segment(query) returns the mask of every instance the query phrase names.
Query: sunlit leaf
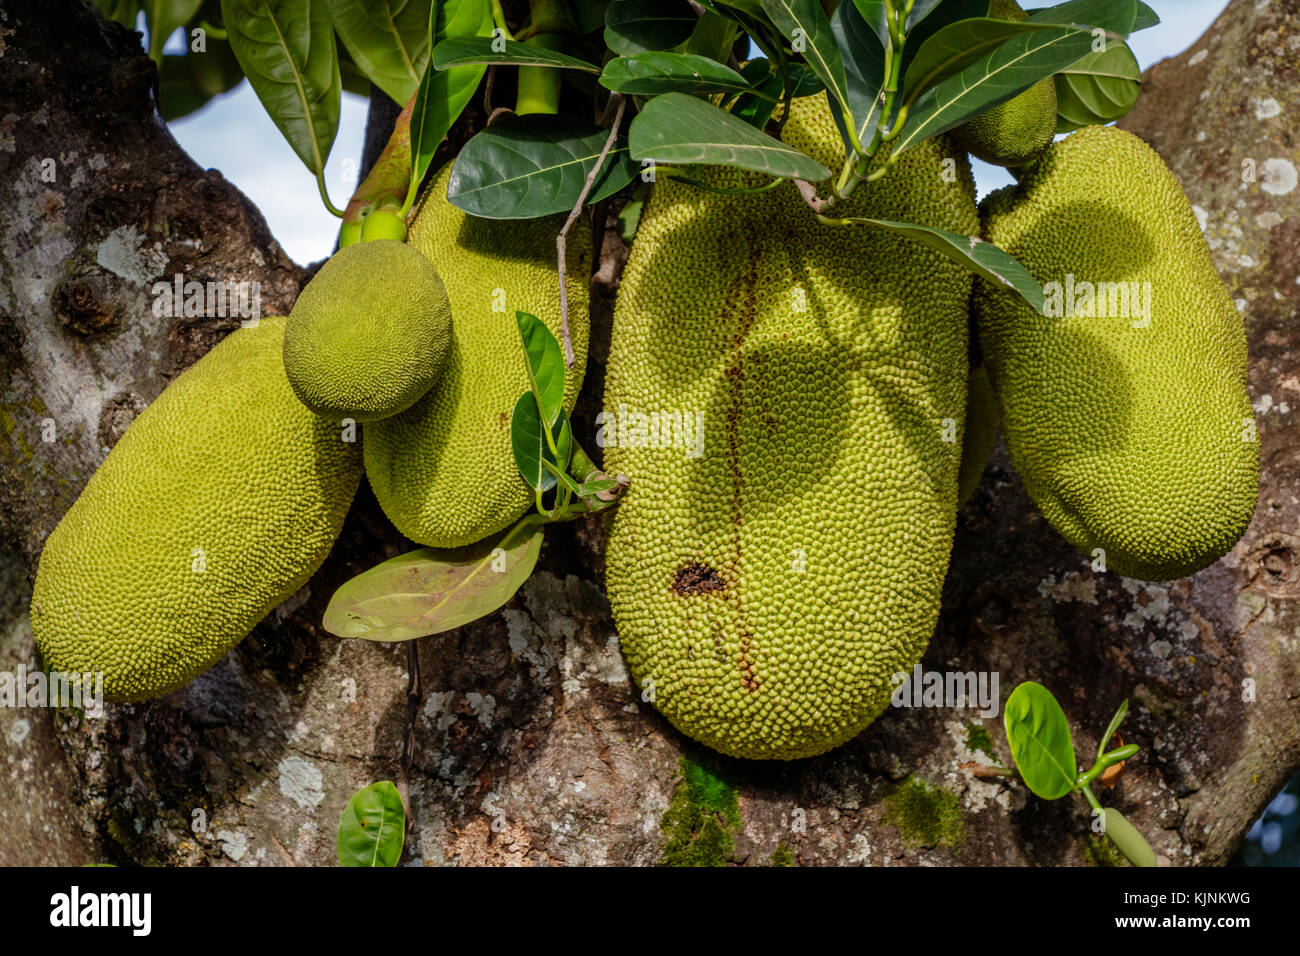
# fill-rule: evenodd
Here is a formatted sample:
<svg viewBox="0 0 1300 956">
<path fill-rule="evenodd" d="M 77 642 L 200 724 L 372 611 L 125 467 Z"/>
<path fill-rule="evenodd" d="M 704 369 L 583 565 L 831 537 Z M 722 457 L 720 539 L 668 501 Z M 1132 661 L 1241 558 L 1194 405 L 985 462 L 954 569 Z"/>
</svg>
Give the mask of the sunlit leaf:
<svg viewBox="0 0 1300 956">
<path fill-rule="evenodd" d="M 336 636 L 386 642 L 407 640 L 450 630 L 487 615 L 505 604 L 531 574 L 541 548 L 542 527 L 531 514 L 512 528 L 477 543 L 456 549 L 419 549 L 384 562 L 349 580 L 334 593 L 322 621 L 325 629 Z"/>
<path fill-rule="evenodd" d="M 1038 796 L 1045 799 L 1057 799 L 1074 790 L 1077 776 L 1077 766 L 1067 720 L 1056 698 L 1041 684 L 1029 681 L 1018 685 L 1005 703 L 1004 722 L 1013 760 L 1027 787 Z"/>
<path fill-rule="evenodd" d="M 741 120 L 703 100 L 679 93 L 667 93 L 651 99 L 632 122 L 629 132 L 629 146 L 633 159 L 649 159 L 660 164 L 698 163 L 732 166 L 786 178 L 798 178 L 814 182 L 828 179 L 831 172 L 813 158 L 758 130 Z"/>
<path fill-rule="evenodd" d="M 539 46 L 508 40 L 501 40 L 484 37 L 455 37 L 438 44 L 433 60 L 435 68 L 441 70 L 468 64 L 491 65 L 526 65 L 579 70 L 592 73 L 600 73 L 600 67 L 587 61 Z"/>
<path fill-rule="evenodd" d="M 337 132 L 340 107 L 341 85 L 334 34 L 323 0 L 222 0 L 221 8 L 228 39 L 242 69 L 267 112 L 310 172 L 321 174 Z"/>
<path fill-rule="evenodd" d="M 429 0 L 325 0 L 333 24 L 352 59 L 370 81 L 381 89 L 398 104 L 405 105 L 416 92 L 429 57 L 429 18 L 431 5 Z"/>
<path fill-rule="evenodd" d="M 397 788 L 391 781 L 380 781 L 356 792 L 349 800 L 341 815 L 337 836 L 337 855 L 340 865 L 354 867 L 397 867 L 403 848 L 405 832 L 405 809 Z"/>
</svg>

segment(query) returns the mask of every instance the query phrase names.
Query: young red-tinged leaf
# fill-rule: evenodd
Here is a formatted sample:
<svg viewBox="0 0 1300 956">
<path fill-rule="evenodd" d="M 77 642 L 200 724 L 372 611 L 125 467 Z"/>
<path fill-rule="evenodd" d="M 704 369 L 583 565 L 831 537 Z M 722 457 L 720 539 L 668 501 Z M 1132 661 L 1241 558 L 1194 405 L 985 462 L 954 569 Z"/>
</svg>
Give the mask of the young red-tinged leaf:
<svg viewBox="0 0 1300 956">
<path fill-rule="evenodd" d="M 504 605 L 529 576 L 539 556 L 543 533 L 539 515 L 528 515 L 512 528 L 477 543 L 456 549 L 421 549 L 393 558 L 349 580 L 335 592 L 325 613 L 322 626 L 336 636 L 381 641 L 401 641 L 451 630 L 484 616 Z"/>
</svg>

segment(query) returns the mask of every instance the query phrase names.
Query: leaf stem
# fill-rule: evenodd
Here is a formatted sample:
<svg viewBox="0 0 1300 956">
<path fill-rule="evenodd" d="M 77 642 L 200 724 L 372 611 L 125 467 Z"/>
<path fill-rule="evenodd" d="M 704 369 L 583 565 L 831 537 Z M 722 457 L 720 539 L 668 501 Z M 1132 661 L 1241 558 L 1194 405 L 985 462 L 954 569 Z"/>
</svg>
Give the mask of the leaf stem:
<svg viewBox="0 0 1300 956">
<path fill-rule="evenodd" d="M 617 138 L 627 100 L 620 94 L 613 94 L 617 99 L 616 111 L 607 139 L 597 160 L 588 174 L 582 190 L 556 240 L 560 291 L 562 344 L 564 352 L 566 369 L 572 367 L 576 360 L 571 340 L 568 311 L 566 247 L 568 233 L 579 216 Z"/>
<path fill-rule="evenodd" d="M 323 167 L 316 172 L 315 176 L 320 196 L 325 207 L 329 213 L 341 219 L 345 215 L 344 211 L 334 206 L 330 200 L 324 178 L 324 172 Z"/>
</svg>

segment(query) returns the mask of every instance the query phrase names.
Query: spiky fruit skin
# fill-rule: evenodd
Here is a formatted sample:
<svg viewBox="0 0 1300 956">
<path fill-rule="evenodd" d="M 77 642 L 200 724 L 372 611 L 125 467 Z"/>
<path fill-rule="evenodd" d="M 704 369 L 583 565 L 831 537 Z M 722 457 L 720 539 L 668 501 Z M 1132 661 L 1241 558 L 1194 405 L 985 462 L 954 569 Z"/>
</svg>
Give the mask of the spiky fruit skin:
<svg viewBox="0 0 1300 956">
<path fill-rule="evenodd" d="M 959 477 L 958 507 L 963 507 L 976 490 L 995 446 L 1000 422 L 1000 414 L 987 370 L 982 363 L 969 369 L 964 439 Z"/>
<path fill-rule="evenodd" d="M 40 558 L 30 615 L 37 645 L 48 670 L 72 673 L 103 671 L 106 699 L 137 702 L 179 688 L 216 662 L 270 611 L 304 585 L 325 558 L 339 532 L 362 472 L 358 444 L 344 442 L 337 426 L 305 409 L 292 392 L 280 361 L 284 319 L 264 318 L 254 327 L 237 329 L 176 379 L 131 424 L 48 539 Z"/>
<path fill-rule="evenodd" d="M 419 201 L 410 230 L 409 245 L 427 257 L 445 281 L 454 317 L 449 357 L 441 380 L 406 412 L 365 426 L 366 473 L 380 505 L 399 531 L 416 542 L 435 547 L 453 547 L 472 543 L 500 531 L 522 516 L 535 499 L 515 466 L 510 437 L 511 414 L 518 397 L 529 388 L 525 358 L 515 318 L 516 309 L 537 316 L 561 340 L 561 315 L 555 241 L 565 216 L 519 221 L 497 221 L 468 216 L 445 199 L 450 168 L 444 167 Z M 576 359 L 566 376 L 564 407 L 571 410 L 584 377 L 588 336 L 588 280 L 591 256 L 589 231 L 580 227 L 570 234 L 567 247 L 567 290 L 571 339 Z"/>
<path fill-rule="evenodd" d="M 364 240 L 341 249 L 331 257 L 301 292 L 288 318 L 283 350 L 287 378 L 301 401 L 311 410 L 336 420 L 375 421 L 407 409 L 441 377 L 450 351 L 452 316 L 447 294 L 438 273 L 420 253 L 401 242 L 389 240 Z"/>
<path fill-rule="evenodd" d="M 631 479 L 609 525 L 606 584 L 626 661 L 639 686 L 653 689 L 655 706 L 683 733 L 725 754 L 754 759 L 791 759 L 823 753 L 854 736 L 887 706 L 894 673 L 910 670 L 933 634 L 955 521 L 960 432 L 966 399 L 969 274 L 937 253 L 881 229 L 819 225 L 790 184 L 756 196 L 724 196 L 660 179 L 643 213 L 620 288 L 607 370 L 605 414 L 676 412 L 703 416 L 704 453 L 691 458 L 679 447 L 629 447 L 619 442 L 619 424 L 605 420 L 605 471 Z M 841 214 L 915 222 L 973 235 L 978 226 L 969 167 L 940 139 L 909 151 L 882 181 L 861 184 Z M 795 100 L 784 139 L 833 167 L 842 148 L 823 95 Z M 764 178 L 717 167 L 700 167 L 688 175 L 724 189 L 758 185 Z M 957 159 L 957 181 L 944 179 L 944 151 Z"/>
<path fill-rule="evenodd" d="M 980 344 L 1000 404 L 1008 449 L 1027 490 L 1050 523 L 1086 557 L 1103 548 L 1108 569 L 1136 579 L 1167 580 L 1184 577 L 1216 561 L 1241 537 L 1253 514 L 1258 490 L 1258 449 L 1246 387 L 1247 351 L 1242 320 L 1222 283 L 1189 202 L 1159 156 L 1137 136 L 1114 127 L 1085 127 L 1052 147 L 1015 186 L 989 195 L 981 206 L 986 238 L 1018 258 L 1040 283 L 1061 282 L 1060 313 L 1067 282 L 1151 283 L 1151 322 L 1117 313 L 1106 293 L 1105 315 L 1038 315 L 1017 296 L 978 279 L 972 300 Z"/>
<path fill-rule="evenodd" d="M 1028 89 L 951 131 L 954 144 L 985 162 L 1005 167 L 1019 167 L 1031 161 L 1052 142 L 1056 129 L 1057 98 L 1053 78 L 1047 77 Z M 992 0 L 989 14 L 991 18 L 1017 22 L 1026 20 L 1029 16 L 1012 0 Z"/>
</svg>

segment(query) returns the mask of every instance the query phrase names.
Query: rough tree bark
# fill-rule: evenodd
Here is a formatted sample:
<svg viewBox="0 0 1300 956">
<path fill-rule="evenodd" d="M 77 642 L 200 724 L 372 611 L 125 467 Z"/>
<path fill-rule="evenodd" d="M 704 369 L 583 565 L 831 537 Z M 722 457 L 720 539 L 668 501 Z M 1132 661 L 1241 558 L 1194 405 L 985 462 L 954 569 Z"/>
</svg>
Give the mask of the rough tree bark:
<svg viewBox="0 0 1300 956">
<path fill-rule="evenodd" d="M 641 700 L 627 679 L 602 589 L 602 528 L 595 522 L 552 529 L 537 573 L 503 611 L 452 634 L 419 641 L 423 688 L 409 776 L 398 767 L 406 703 L 406 654 L 402 648 L 335 639 L 318 628 L 327 596 L 348 576 L 406 548 L 364 488 L 332 557 L 314 579 L 208 673 L 170 697 L 81 722 L 68 711 L 0 709 L 0 863 L 332 864 L 337 817 L 352 791 L 379 778 L 397 779 L 407 791 L 412 826 L 405 859 L 416 864 L 656 863 L 703 821 L 726 835 L 715 855 L 754 865 L 789 858 L 801 864 L 1074 864 L 1114 860 L 1090 834 L 1083 802 L 1040 802 L 1014 780 L 980 775 L 977 766 L 1008 759 L 1000 720 L 950 708 L 889 711 L 855 741 L 824 757 L 784 765 L 713 760 L 713 770 L 738 791 L 739 822 L 675 799 L 683 755 L 701 756 Z M 1080 752 L 1086 752 L 1123 696 L 1134 704 L 1122 737 L 1143 747 L 1104 798 L 1143 830 L 1166 865 L 1219 864 L 1229 858 L 1251 820 L 1300 763 L 1300 445 L 1295 439 L 1300 403 L 1300 191 L 1296 187 L 1300 3 L 1236 0 L 1193 49 L 1148 71 L 1140 107 L 1124 122 L 1163 153 L 1202 214 L 1218 263 L 1246 318 L 1264 468 L 1255 522 L 1228 558 L 1190 579 L 1158 586 L 1092 573 L 1029 504 L 1001 449 L 961 517 L 940 624 L 923 664 L 928 670 L 997 671 L 1004 696 L 1023 679 L 1045 682 L 1065 705 Z M 261 215 L 215 171 L 201 171 L 175 144 L 153 109 L 153 68 L 133 36 L 74 0 L 9 0 L 0 11 L 0 470 L 0 671 L 38 665 L 26 612 L 40 545 L 129 420 L 176 374 L 233 327 L 235 319 L 155 319 L 147 292 L 156 277 L 259 280 L 267 313 L 288 309 L 304 277 L 270 236 Z M 589 435 L 598 406 L 614 291 L 625 251 L 611 231 L 595 285 L 593 363 L 574 422 Z M 1254 702 L 1242 700 L 1245 678 L 1256 686 Z"/>
</svg>

